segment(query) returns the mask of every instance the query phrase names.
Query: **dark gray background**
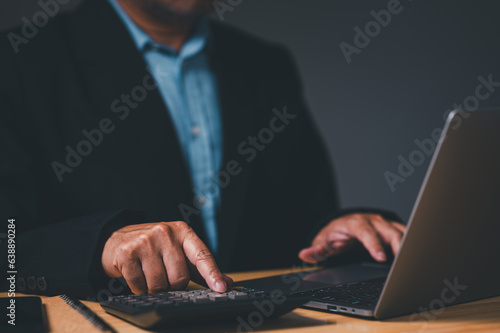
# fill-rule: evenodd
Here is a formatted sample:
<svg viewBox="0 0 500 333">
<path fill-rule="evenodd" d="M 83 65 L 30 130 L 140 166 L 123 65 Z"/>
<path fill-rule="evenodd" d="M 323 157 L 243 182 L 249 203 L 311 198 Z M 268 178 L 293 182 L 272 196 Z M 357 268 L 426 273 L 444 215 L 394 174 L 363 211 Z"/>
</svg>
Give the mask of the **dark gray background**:
<svg viewBox="0 0 500 333">
<path fill-rule="evenodd" d="M 390 24 L 381 31 L 360 54 L 352 56 L 352 63 L 347 63 L 339 47 L 342 41 L 353 44 L 355 26 L 362 28 L 372 19 L 369 11 L 386 9 L 389 1 L 317 0 L 244 0 L 231 11 L 224 14 L 224 21 L 269 40 L 285 44 L 292 50 L 300 69 L 308 102 L 327 144 L 334 164 L 343 206 L 374 206 L 394 210 L 407 220 L 430 158 L 426 159 L 404 183 L 398 183 L 392 193 L 384 177 L 384 171 L 397 172 L 399 154 L 406 158 L 416 147 L 413 140 L 430 138 L 432 130 L 443 125 L 443 114 L 456 103 L 461 103 L 468 96 L 473 94 L 478 83 L 477 77 L 492 74 L 495 81 L 500 81 L 500 37 L 499 2 L 494 0 L 447 1 L 401 0 L 402 12 L 393 16 Z M 40 8 L 35 0 L 1 0 L 0 5 L 0 29 L 19 24 L 23 15 L 29 18 Z M 498 90 L 480 106 L 500 106 L 500 94 Z M 67 8 L 80 1 L 74 0 Z"/>
</svg>

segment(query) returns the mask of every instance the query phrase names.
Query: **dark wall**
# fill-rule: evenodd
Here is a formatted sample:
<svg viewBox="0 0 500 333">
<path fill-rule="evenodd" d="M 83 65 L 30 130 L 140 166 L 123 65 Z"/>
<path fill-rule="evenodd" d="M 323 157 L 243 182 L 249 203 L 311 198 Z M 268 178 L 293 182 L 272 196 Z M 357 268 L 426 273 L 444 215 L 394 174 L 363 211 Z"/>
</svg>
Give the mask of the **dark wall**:
<svg viewBox="0 0 500 333">
<path fill-rule="evenodd" d="M 222 15 L 224 21 L 269 40 L 285 44 L 293 51 L 304 81 L 306 96 L 330 151 L 344 206 L 376 206 L 394 210 L 407 220 L 430 158 L 426 157 L 420 166 L 391 189 L 383 174 L 388 171 L 397 175 L 400 155 L 406 159 L 418 149 L 415 140 L 431 139 L 432 130 L 443 125 L 443 115 L 456 103 L 473 102 L 479 75 L 500 82 L 500 37 L 499 2 L 494 0 L 459 1 L 401 0 L 400 5 L 393 8 L 390 22 L 376 31 L 377 26 L 371 26 L 374 35 L 366 46 L 360 45 L 348 63 L 339 45 L 344 42 L 354 46 L 355 26 L 364 30 L 367 23 L 375 20 L 370 12 L 387 9 L 394 1 L 310 0 L 232 0 L 233 8 Z M 40 8 L 34 0 L 2 0 L 0 7 L 0 28 L 20 23 L 23 16 L 29 17 Z M 480 106 L 500 106 L 500 88 L 480 102 Z M 79 2 L 74 0 L 67 7 Z"/>
</svg>

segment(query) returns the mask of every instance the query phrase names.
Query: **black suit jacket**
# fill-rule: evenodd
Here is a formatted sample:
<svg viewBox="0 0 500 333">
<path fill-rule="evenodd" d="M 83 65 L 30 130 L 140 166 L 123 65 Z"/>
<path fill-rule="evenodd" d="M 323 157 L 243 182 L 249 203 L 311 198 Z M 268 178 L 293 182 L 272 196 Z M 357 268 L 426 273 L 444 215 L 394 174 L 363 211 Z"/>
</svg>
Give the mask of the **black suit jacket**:
<svg viewBox="0 0 500 333">
<path fill-rule="evenodd" d="M 0 195 L 1 218 L 16 218 L 18 278 L 44 278 L 47 287 L 36 286 L 30 292 L 50 294 L 69 291 L 81 295 L 93 293 L 106 282 L 100 267 L 100 256 L 104 242 L 115 229 L 131 223 L 187 220 L 201 238 L 205 237 L 199 214 L 196 209 L 190 178 L 168 111 L 157 90 L 143 89 L 148 95 L 126 114 L 123 107 L 117 113 L 116 100 L 152 83 L 146 65 L 125 28 L 106 1 L 88 0 L 77 11 L 59 17 L 44 27 L 15 53 L 7 38 L 1 38 L 0 57 L 0 131 L 1 140 Z M 218 79 L 223 127 L 223 170 L 236 169 L 222 188 L 221 205 L 218 216 L 219 251 L 216 259 L 222 270 L 229 271 L 289 266 L 297 262 L 297 252 L 308 244 L 311 235 L 326 221 L 338 214 L 338 203 L 327 155 L 305 105 L 296 70 L 287 51 L 281 47 L 262 41 L 230 28 L 212 23 L 214 45 L 211 61 Z M 252 147 L 250 135 L 263 138 L 258 147 Z M 79 150 L 83 156 L 66 158 L 70 150 Z M 286 109 L 289 119 L 272 120 Z M 104 132 L 101 137 L 93 130 L 101 126 Z M 93 132 L 94 143 L 87 137 Z"/>
</svg>

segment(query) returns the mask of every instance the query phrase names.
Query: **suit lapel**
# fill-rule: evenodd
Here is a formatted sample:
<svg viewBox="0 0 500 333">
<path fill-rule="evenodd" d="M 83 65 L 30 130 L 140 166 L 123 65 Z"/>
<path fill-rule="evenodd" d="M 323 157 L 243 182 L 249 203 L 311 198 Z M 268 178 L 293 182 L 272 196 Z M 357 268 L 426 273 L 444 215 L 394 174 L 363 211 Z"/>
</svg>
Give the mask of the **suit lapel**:
<svg viewBox="0 0 500 333">
<path fill-rule="evenodd" d="M 243 171 L 235 176 L 231 176 L 227 185 L 221 188 L 221 206 L 218 216 L 218 224 L 219 246 L 217 259 L 222 270 L 228 265 L 242 218 L 242 213 L 246 199 L 247 186 L 252 167 L 252 163 L 247 163 L 238 151 L 238 145 L 251 135 L 255 126 L 254 111 L 255 98 L 250 95 L 252 90 L 245 78 L 249 77 L 244 73 L 244 64 L 238 61 L 238 55 L 234 54 L 225 35 L 224 29 L 216 25 L 211 25 L 214 37 L 214 51 L 212 57 L 212 64 L 217 77 L 223 127 L 223 162 L 221 167 L 223 171 L 229 161 L 237 161 L 241 167 Z"/>
<path fill-rule="evenodd" d="M 125 116 L 124 112 L 113 114 L 111 104 L 117 99 L 121 99 L 124 93 L 130 95 L 133 89 L 143 85 L 146 79 L 149 85 L 153 80 L 150 76 L 146 64 L 122 22 L 107 2 L 99 0 L 87 0 L 72 18 L 72 22 L 68 22 L 70 39 L 73 44 L 74 54 L 82 69 L 82 75 L 87 85 L 89 98 L 96 112 L 102 113 L 102 117 L 111 115 L 115 119 Z M 130 156 L 130 158 L 140 158 L 144 160 L 143 169 L 136 172 L 153 172 L 164 192 L 169 192 L 168 197 L 173 198 L 174 204 L 158 208 L 160 219 L 162 210 L 166 216 L 183 219 L 177 206 L 182 203 L 193 207 L 193 188 L 189 174 L 189 169 L 181 150 L 175 129 L 163 100 L 157 89 L 147 91 L 147 97 L 139 102 L 137 108 L 131 108 L 128 117 L 118 121 L 117 129 L 130 136 L 136 136 L 135 140 L 127 143 L 137 148 L 131 151 L 141 156 Z M 201 225 L 201 215 L 192 215 L 189 223 L 204 239 L 204 231 Z"/>
</svg>

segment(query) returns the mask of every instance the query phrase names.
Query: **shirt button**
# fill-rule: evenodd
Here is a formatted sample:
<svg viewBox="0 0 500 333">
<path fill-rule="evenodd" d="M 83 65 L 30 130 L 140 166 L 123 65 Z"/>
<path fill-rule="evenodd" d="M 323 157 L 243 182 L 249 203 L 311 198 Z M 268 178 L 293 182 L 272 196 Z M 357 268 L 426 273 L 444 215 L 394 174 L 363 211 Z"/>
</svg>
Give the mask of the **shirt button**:
<svg viewBox="0 0 500 333">
<path fill-rule="evenodd" d="M 198 202 L 200 205 L 204 205 L 206 202 L 206 197 L 204 196 L 199 196 L 198 198 Z"/>
<path fill-rule="evenodd" d="M 201 131 L 199 126 L 196 125 L 191 127 L 191 132 L 194 137 L 197 137 L 200 133 Z"/>
</svg>

